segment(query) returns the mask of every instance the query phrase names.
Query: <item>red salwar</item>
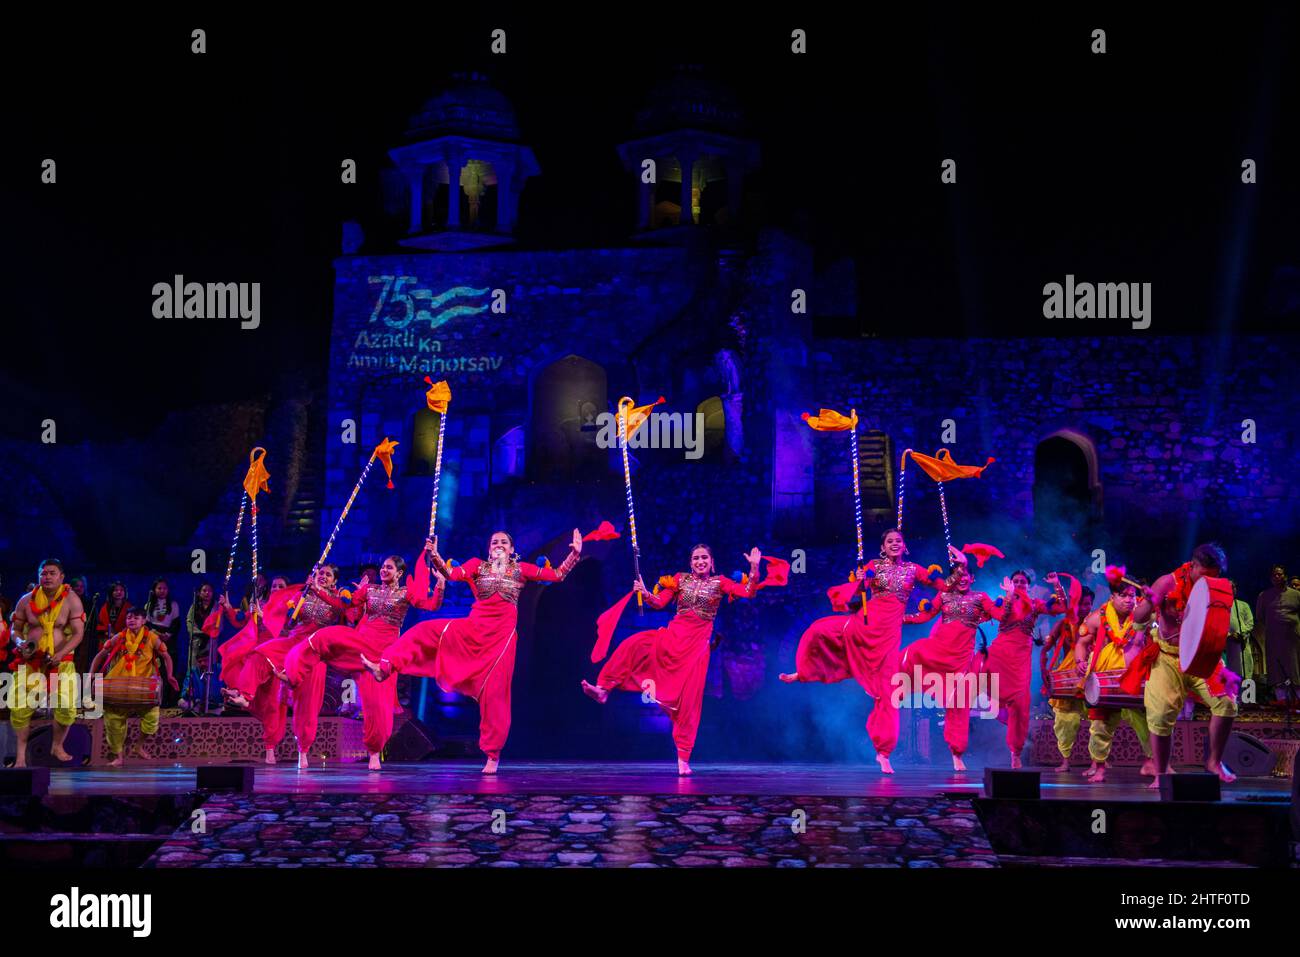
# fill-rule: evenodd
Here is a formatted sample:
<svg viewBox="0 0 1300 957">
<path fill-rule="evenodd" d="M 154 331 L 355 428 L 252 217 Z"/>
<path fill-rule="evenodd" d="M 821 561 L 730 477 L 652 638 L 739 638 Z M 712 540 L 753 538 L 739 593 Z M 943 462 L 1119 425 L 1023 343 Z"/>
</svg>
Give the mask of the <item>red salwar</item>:
<svg viewBox="0 0 1300 957">
<path fill-rule="evenodd" d="M 448 569 L 450 580 L 467 582 L 475 599 L 465 618 L 428 620 L 415 625 L 382 652 L 382 660 L 395 672 L 434 679 L 440 688 L 476 699 L 480 710 L 480 750 L 496 761 L 507 740 L 511 722 L 511 691 L 517 644 L 517 604 L 524 585 L 529 581 L 561 582 L 578 562 L 579 553 L 572 551 L 556 569 L 525 562 L 509 562 L 502 573 L 495 572 L 491 564 L 475 557 Z M 372 661 L 381 659 L 380 653 L 366 654 Z M 396 681 L 387 681 L 384 686 L 392 688 Z"/>
<path fill-rule="evenodd" d="M 973 700 L 975 682 L 968 677 L 977 674 L 973 666 L 977 628 L 981 623 L 995 619 L 1002 613 L 1000 608 L 986 593 L 970 591 L 965 593 L 947 592 L 939 595 L 928 610 L 904 617 L 907 623 L 923 623 L 942 613 L 941 621 L 933 627 L 929 635 L 907 646 L 903 654 L 902 669 L 911 681 L 918 667 L 923 683 L 936 674 L 944 687 L 943 704 L 945 710 L 944 739 L 953 755 L 960 757 L 966 750 L 969 737 L 969 715 Z"/>
<path fill-rule="evenodd" d="M 635 633 L 622 641 L 599 672 L 596 685 L 608 691 L 623 690 L 646 694 L 670 716 L 678 758 L 688 762 L 697 736 L 708 669 L 713 623 L 722 598 L 752 598 L 763 585 L 749 578 L 742 584 L 721 576 L 697 576 L 692 573 L 681 573 L 662 580 L 658 594 L 646 594 L 645 601 L 654 609 L 663 609 L 676 597 L 678 610 L 667 626 Z"/>
<path fill-rule="evenodd" d="M 1006 742 L 1010 750 L 1019 755 L 1027 740 L 1032 697 L 1033 631 L 1038 617 L 1043 614 L 1059 614 L 1067 609 L 1063 593 L 1054 596 L 1050 604 L 1018 592 L 1005 606 L 999 622 L 999 630 L 978 668 L 980 672 L 998 678 L 996 706 L 1000 706 L 999 719 L 1007 722 Z"/>
<path fill-rule="evenodd" d="M 828 616 L 814 621 L 802 635 L 796 653 L 796 673 L 800 682 L 834 683 L 853 678 L 875 700 L 865 726 L 878 755 L 887 758 L 897 744 L 900 718 L 892 695 L 894 679 L 901 667 L 901 631 L 908 597 L 915 584 L 927 584 L 939 571 L 929 572 L 916 563 L 874 559 L 867 564 L 868 577 L 864 580 L 873 592 L 865 607 L 865 620 L 861 611 Z M 863 583 L 855 582 L 828 590 L 833 606 L 845 607 Z"/>
<path fill-rule="evenodd" d="M 364 608 L 364 614 L 355 628 L 344 625 L 330 625 L 319 629 L 287 651 L 284 668 L 295 691 L 295 730 L 299 737 L 299 751 L 305 753 L 314 742 L 316 722 L 323 700 L 325 685 L 324 665 L 329 664 L 343 671 L 359 672 L 358 689 L 363 711 L 363 740 L 368 751 L 374 755 L 382 752 L 392 734 L 395 712 L 398 708 L 396 682 L 377 682 L 361 661 L 362 654 L 372 660 L 378 659 L 399 636 L 401 624 L 410 606 L 432 611 L 440 607 L 443 593 L 441 587 L 429 594 L 429 571 L 423 552 L 416 558 L 413 576 L 408 576 L 404 587 L 368 583 L 355 590 L 352 599 L 353 607 Z M 299 709 L 305 712 L 300 731 L 297 719 Z"/>
<path fill-rule="evenodd" d="M 302 609 L 297 618 L 287 617 L 278 637 L 265 640 L 244 656 L 238 677 L 231 685 L 249 701 L 249 711 L 263 724 L 265 748 L 278 748 L 287 728 L 288 692 L 275 677 L 275 672 L 284 669 L 287 656 L 291 649 L 321 629 L 337 624 L 342 620 L 346 605 L 334 595 L 314 590 L 300 598 Z M 314 711 L 309 703 L 319 689 L 322 699 L 326 666 L 322 663 L 317 665 L 294 691 L 294 728 L 300 752 L 307 753 L 315 739 L 320 703 L 318 698 Z"/>
</svg>

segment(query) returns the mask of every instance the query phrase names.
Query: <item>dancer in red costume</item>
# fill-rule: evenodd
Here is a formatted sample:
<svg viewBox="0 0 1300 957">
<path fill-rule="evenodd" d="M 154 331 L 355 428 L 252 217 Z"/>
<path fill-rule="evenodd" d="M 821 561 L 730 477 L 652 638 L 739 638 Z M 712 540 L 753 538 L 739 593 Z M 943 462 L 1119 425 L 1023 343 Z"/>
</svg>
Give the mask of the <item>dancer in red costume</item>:
<svg viewBox="0 0 1300 957">
<path fill-rule="evenodd" d="M 1011 768 L 1022 767 L 1021 756 L 1028 734 L 1032 689 L 1033 630 L 1039 614 L 1062 614 L 1068 607 L 1067 597 L 1056 573 L 1047 574 L 1044 580 L 1054 586 L 1054 593 L 1049 603 L 1034 597 L 1029 591 L 1030 583 L 1028 573 L 1018 569 L 1002 586 L 1011 594 L 1000 617 L 998 633 L 978 669 L 997 681 L 997 702 L 1005 712 Z"/>
<path fill-rule="evenodd" d="M 517 605 L 524 585 L 529 581 L 562 582 L 579 560 L 584 537 L 575 528 L 569 555 L 556 569 L 518 561 L 512 537 L 504 531 L 493 532 L 488 542 L 488 561 L 474 557 L 455 567 L 446 566 L 433 541 L 426 541 L 426 553 L 434 568 L 448 580 L 468 582 L 474 598 L 468 617 L 457 619 L 434 619 L 417 624 L 389 647 L 366 651 L 360 662 L 371 672 L 365 677 L 393 690 L 387 679 L 395 672 L 433 678 L 444 691 L 453 691 L 476 699 L 480 709 L 480 749 L 488 756 L 482 773 L 495 774 L 509 732 L 511 717 L 511 690 L 517 643 Z"/>
<path fill-rule="evenodd" d="M 633 593 L 643 595 L 645 602 L 658 611 L 677 599 L 677 612 L 666 627 L 638 632 L 624 639 L 602 668 L 594 685 L 582 680 L 582 691 L 603 705 L 612 690 L 638 691 L 665 710 L 672 721 L 679 775 L 691 775 L 689 760 L 697 736 L 710 653 L 714 617 L 723 598 L 752 598 L 765 583 L 758 583 L 758 570 L 762 555 L 756 547 L 745 556 L 751 569 L 743 584 L 716 574 L 711 548 L 702 544 L 691 550 L 690 571 L 661 579 L 656 593 L 649 593 L 640 577 L 634 582 Z M 607 647 L 617 617 L 603 617 L 609 634 L 600 634 L 598 648 Z"/>
<path fill-rule="evenodd" d="M 353 605 L 365 611 L 355 629 L 342 625 L 325 626 L 294 646 L 286 655 L 284 671 L 276 675 L 295 689 L 295 709 L 304 708 L 309 716 L 318 715 L 324 694 L 324 679 L 318 667 L 325 662 L 345 671 L 362 671 L 364 653 L 378 658 L 398 637 L 403 619 L 411 606 L 432 611 L 441 606 L 443 591 L 439 586 L 430 597 L 428 566 L 422 555 L 415 563 L 414 575 L 401 582 L 407 568 L 401 556 L 391 555 L 380 565 L 380 581 L 374 585 L 364 575 L 352 598 Z M 363 738 L 368 751 L 370 771 L 381 769 L 380 755 L 391 736 L 397 701 L 395 684 L 379 684 L 370 673 L 362 673 L 358 688 L 363 710 Z M 314 723 L 308 740 L 299 739 L 300 767 L 306 767 L 304 757 L 314 735 Z M 318 591 L 318 596 L 341 612 L 344 607 L 342 600 Z"/>
<path fill-rule="evenodd" d="M 951 751 L 954 771 L 967 771 L 962 758 L 968 743 L 970 709 L 975 700 L 976 672 L 973 666 L 977 628 L 981 623 L 997 619 L 1002 613 L 1003 599 L 992 600 L 986 593 L 971 590 L 973 580 L 967 562 L 956 563 L 946 582 L 947 588 L 923 611 L 903 616 L 907 624 L 928 622 L 941 613 L 941 620 L 927 636 L 907 646 L 903 654 L 902 671 L 907 675 L 913 691 L 920 690 L 936 676 L 943 682 L 944 738 Z"/>
<path fill-rule="evenodd" d="M 285 735 L 288 706 L 287 695 L 280 682 L 274 680 L 276 673 L 283 670 L 288 653 L 296 645 L 322 628 L 341 623 L 347 605 L 339 599 L 336 589 L 338 569 L 333 565 L 322 565 L 298 596 L 299 609 L 286 607 L 278 637 L 264 640 L 242 658 L 238 675 L 229 691 L 229 701 L 248 710 L 264 725 L 265 763 L 275 764 L 275 750 Z M 299 739 L 299 767 L 305 767 L 310 744 L 314 741 L 317 713 L 307 714 L 317 679 L 323 683 L 325 666 L 322 662 L 298 687 L 296 700 L 303 706 L 294 708 L 294 727 Z"/>
<path fill-rule="evenodd" d="M 782 681 L 836 683 L 853 677 L 875 701 L 866 726 L 883 773 L 893 774 L 889 757 L 898 740 L 899 718 L 892 691 L 901 663 L 901 631 L 909 593 L 916 584 L 926 584 L 942 575 L 937 565 L 926 568 L 906 560 L 907 548 L 901 532 L 893 528 L 883 535 L 879 559 L 872 559 L 849 585 L 832 588 L 829 593 L 834 608 L 846 611 L 849 601 L 867 586 L 873 591 L 865 606 L 865 616 L 858 612 L 828 616 L 814 621 L 802 635 L 796 653 L 796 672 L 779 675 Z M 965 560 L 951 545 L 948 553 L 953 563 Z"/>
</svg>

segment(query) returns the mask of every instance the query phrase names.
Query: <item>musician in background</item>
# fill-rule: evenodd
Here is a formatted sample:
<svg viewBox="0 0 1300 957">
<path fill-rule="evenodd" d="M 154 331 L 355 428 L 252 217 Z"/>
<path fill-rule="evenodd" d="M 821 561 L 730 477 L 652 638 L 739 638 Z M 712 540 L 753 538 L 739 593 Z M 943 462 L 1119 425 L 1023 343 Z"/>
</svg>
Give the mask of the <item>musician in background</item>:
<svg viewBox="0 0 1300 957">
<path fill-rule="evenodd" d="M 1160 577 L 1150 589 L 1146 589 L 1135 610 L 1135 620 L 1140 623 L 1155 617 L 1159 625 L 1159 637 L 1143 651 L 1125 676 L 1124 692 L 1132 691 L 1138 678 L 1146 677 L 1144 697 L 1151 744 L 1157 777 L 1149 787 L 1158 788 L 1160 775 L 1169 773 L 1173 726 L 1188 695 L 1193 693 L 1210 709 L 1209 752 L 1206 768 L 1228 784 L 1237 778 L 1221 761 L 1238 710 L 1235 692 L 1228 684 L 1236 675 L 1225 675 L 1221 662 L 1208 680 L 1183 673 L 1180 667 L 1179 652 L 1180 630 L 1193 585 L 1203 577 L 1222 577 L 1228 564 L 1221 546 L 1212 543 L 1199 545 L 1194 549 L 1190 560 L 1171 573 Z"/>
<path fill-rule="evenodd" d="M 96 656 L 90 670 L 92 674 L 104 672 L 106 679 L 153 677 L 162 672 L 173 691 L 180 690 L 173 672 L 172 660 L 160 636 L 146 627 L 146 616 L 143 608 L 130 608 L 126 614 L 126 628 L 114 636 Z M 110 706 L 106 697 L 103 712 L 104 729 L 106 746 L 112 756 L 108 765 L 120 768 L 123 762 L 129 712 Z M 142 743 L 157 733 L 160 719 L 160 706 L 156 703 L 140 714 L 141 741 L 132 749 L 131 756 L 148 760 L 151 756 Z"/>
<path fill-rule="evenodd" d="M 1101 608 L 1091 614 L 1081 627 L 1074 654 L 1080 673 L 1124 671 L 1146 644 L 1146 634 L 1134 622 L 1134 610 L 1139 597 L 1138 584 L 1125 580 L 1115 580 L 1110 598 Z M 1155 775 L 1146 711 L 1134 708 L 1088 707 L 1090 721 L 1089 754 L 1093 764 L 1083 773 L 1094 784 L 1103 784 L 1115 733 L 1121 720 L 1127 722 L 1136 734 L 1146 759 L 1140 770 L 1143 775 Z"/>
<path fill-rule="evenodd" d="M 1230 628 L 1225 647 L 1224 664 L 1230 670 L 1246 678 L 1254 679 L 1255 663 L 1253 643 L 1254 617 L 1249 603 L 1240 598 L 1235 581 L 1230 583 L 1234 597 L 1233 607 L 1230 613 Z"/>
<path fill-rule="evenodd" d="M 1271 570 L 1271 586 L 1258 595 L 1254 616 L 1254 636 L 1265 652 L 1265 677 L 1276 698 L 1283 701 L 1289 688 L 1293 694 L 1296 687 L 1300 687 L 1300 590 L 1289 586 L 1286 568 L 1276 564 Z"/>
<path fill-rule="evenodd" d="M 1091 612 L 1095 594 L 1091 588 L 1082 587 L 1075 620 L 1071 620 L 1068 613 L 1059 620 L 1044 643 L 1040 657 L 1040 667 L 1044 683 L 1044 691 L 1054 712 L 1054 732 L 1062 760 L 1056 771 L 1069 772 L 1069 760 L 1085 710 L 1085 704 L 1081 697 L 1061 698 L 1050 698 L 1050 677 L 1053 672 L 1072 672 L 1076 670 L 1074 651 L 1079 629 Z"/>
</svg>

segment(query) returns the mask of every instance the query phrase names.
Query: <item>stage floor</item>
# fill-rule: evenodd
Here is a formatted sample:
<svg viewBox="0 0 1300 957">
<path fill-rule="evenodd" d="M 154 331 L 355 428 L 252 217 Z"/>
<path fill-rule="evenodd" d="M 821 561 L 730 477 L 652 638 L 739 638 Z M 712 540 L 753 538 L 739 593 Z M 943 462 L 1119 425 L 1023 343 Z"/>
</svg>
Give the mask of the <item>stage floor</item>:
<svg viewBox="0 0 1300 957">
<path fill-rule="evenodd" d="M 944 768 L 900 767 L 893 776 L 882 775 L 876 766 L 773 764 L 698 764 L 692 777 L 680 778 L 668 763 L 591 764 L 549 763 L 504 764 L 496 776 L 484 776 L 476 762 L 389 763 L 379 772 L 369 772 L 363 763 L 319 765 L 303 771 L 290 764 L 255 765 L 254 789 L 258 794 L 331 795 L 547 794 L 552 795 L 729 795 L 746 796 L 883 797 L 980 796 L 983 788 L 982 768 L 960 773 Z M 195 790 L 196 764 L 141 764 L 119 769 L 97 768 L 54 769 L 51 774 L 51 795 L 142 795 L 181 794 Z M 1082 765 L 1065 774 L 1039 768 L 1044 799 L 1160 800 L 1134 768 L 1112 768 L 1103 785 L 1093 785 L 1081 776 Z M 1282 777 L 1243 777 L 1222 789 L 1224 801 L 1275 800 L 1289 796 L 1290 781 Z"/>
</svg>

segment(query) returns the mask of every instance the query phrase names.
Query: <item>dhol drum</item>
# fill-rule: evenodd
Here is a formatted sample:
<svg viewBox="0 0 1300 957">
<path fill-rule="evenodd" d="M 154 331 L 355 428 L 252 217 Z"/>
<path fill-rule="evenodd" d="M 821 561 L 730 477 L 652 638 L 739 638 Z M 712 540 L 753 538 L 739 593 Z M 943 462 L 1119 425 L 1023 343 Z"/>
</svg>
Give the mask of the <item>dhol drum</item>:
<svg viewBox="0 0 1300 957">
<path fill-rule="evenodd" d="M 103 678 L 103 691 L 104 707 L 120 713 L 144 712 L 160 704 L 161 696 L 161 682 L 157 675 L 150 676 L 129 676 L 107 677 Z"/>
<path fill-rule="evenodd" d="M 1204 577 L 1198 580 L 1193 586 L 1187 601 L 1179 633 L 1179 648 L 1180 668 L 1186 674 L 1206 680 L 1211 676 L 1219 662 L 1224 651 L 1229 630 L 1231 610 L 1234 596 L 1229 579 Z"/>
<path fill-rule="evenodd" d="M 1084 684 L 1084 697 L 1088 704 L 1093 707 L 1118 709 L 1129 708 L 1141 709 L 1145 707 L 1144 695 L 1131 695 L 1124 693 L 1119 686 L 1126 669 L 1089 672 Z"/>
<path fill-rule="evenodd" d="M 1078 672 L 1073 666 L 1067 669 L 1049 672 L 1050 698 L 1059 699 L 1077 698 L 1081 696 L 1083 681 Z"/>
</svg>

